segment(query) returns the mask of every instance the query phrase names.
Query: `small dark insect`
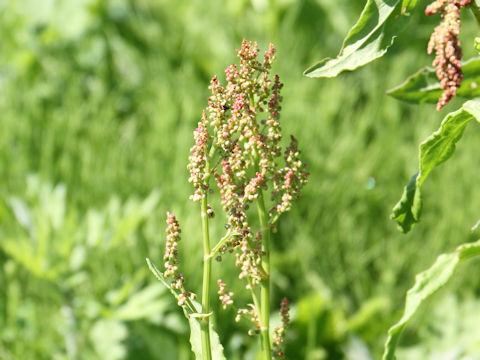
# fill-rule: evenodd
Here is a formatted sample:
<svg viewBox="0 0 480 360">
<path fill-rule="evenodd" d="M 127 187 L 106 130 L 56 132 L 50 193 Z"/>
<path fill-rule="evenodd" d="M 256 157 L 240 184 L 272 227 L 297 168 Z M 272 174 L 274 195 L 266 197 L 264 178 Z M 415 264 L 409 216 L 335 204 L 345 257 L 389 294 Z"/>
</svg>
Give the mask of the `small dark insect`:
<svg viewBox="0 0 480 360">
<path fill-rule="evenodd" d="M 223 110 L 225 111 L 230 109 L 231 107 L 227 105 L 223 105 Z"/>
</svg>

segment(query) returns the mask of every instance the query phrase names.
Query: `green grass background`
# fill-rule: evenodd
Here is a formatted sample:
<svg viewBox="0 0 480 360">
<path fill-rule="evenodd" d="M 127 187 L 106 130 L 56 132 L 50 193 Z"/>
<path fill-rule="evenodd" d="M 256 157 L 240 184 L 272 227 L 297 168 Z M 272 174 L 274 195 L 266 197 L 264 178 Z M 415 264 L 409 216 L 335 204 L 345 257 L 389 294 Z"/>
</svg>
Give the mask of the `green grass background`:
<svg viewBox="0 0 480 360">
<path fill-rule="evenodd" d="M 457 244 L 478 239 L 478 234 L 469 230 L 480 218 L 477 205 L 478 160 L 475 155 L 480 133 L 476 124 L 469 126 L 452 159 L 432 174 L 424 188 L 424 214 L 422 222 L 407 236 L 398 232 L 388 215 L 417 166 L 417 144 L 438 127 L 442 117 L 461 103 L 458 99 L 437 114 L 434 105 L 411 106 L 390 99 L 384 92 L 433 59 L 424 53 L 429 36 L 438 19 L 426 19 L 421 10 L 385 57 L 353 73 L 345 73 L 335 79 L 309 79 L 302 75 L 303 70 L 323 57 L 336 55 L 349 28 L 354 24 L 364 5 L 362 1 L 332 0 L 208 0 L 78 0 L 8 1 L 0 3 L 0 318 L 0 359 L 190 359 L 187 325 L 175 303 L 147 270 L 145 256 L 162 265 L 165 211 L 175 211 L 183 228 L 182 267 L 190 289 L 200 292 L 201 249 L 198 208 L 187 199 L 191 192 L 186 166 L 194 128 L 207 101 L 209 79 L 235 61 L 235 52 L 243 38 L 257 41 L 263 50 L 273 41 L 278 49 L 274 70 L 284 82 L 282 129 L 297 136 L 311 174 L 309 183 L 293 210 L 281 220 L 273 245 L 273 300 L 276 305 L 286 295 L 292 302 L 292 326 L 286 340 L 289 359 L 378 359 L 388 327 L 400 316 L 405 291 L 413 284 L 414 274 L 428 267 L 441 252 L 452 250 Z M 414 349 L 404 357 L 422 359 L 453 329 L 464 329 L 462 319 L 478 314 L 480 304 L 474 299 L 480 290 L 476 261 L 464 266 L 446 290 L 430 303 L 404 336 L 404 345 Z M 234 313 L 220 311 L 215 321 L 228 359 L 255 359 L 259 340 L 245 335 L 249 324 L 233 323 Z M 234 269 L 227 259 L 214 265 L 214 272 L 232 287 L 239 303 L 247 301 Z M 471 56 L 476 24 L 466 12 L 462 35 L 465 56 Z M 451 343 L 465 354 L 480 354 L 478 337 L 460 339 Z M 453 303 L 460 315 L 438 325 L 435 309 L 451 309 Z M 220 237 L 223 227 L 221 220 L 212 229 Z"/>
</svg>

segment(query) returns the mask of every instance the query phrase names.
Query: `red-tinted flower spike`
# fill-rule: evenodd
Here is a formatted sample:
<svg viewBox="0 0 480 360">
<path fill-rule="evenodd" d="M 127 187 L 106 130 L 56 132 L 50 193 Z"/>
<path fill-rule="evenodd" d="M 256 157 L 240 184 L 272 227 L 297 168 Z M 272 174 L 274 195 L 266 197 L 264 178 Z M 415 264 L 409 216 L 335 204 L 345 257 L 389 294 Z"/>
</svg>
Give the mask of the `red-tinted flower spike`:
<svg viewBox="0 0 480 360">
<path fill-rule="evenodd" d="M 282 350 L 282 345 L 285 339 L 285 332 L 288 327 L 290 323 L 290 317 L 289 313 L 290 309 L 289 303 L 290 304 L 289 300 L 286 297 L 282 299 L 280 311 L 279 311 L 281 319 L 281 324 L 277 325 L 274 330 L 272 351 L 272 355 L 274 359 L 282 359 L 286 356 Z"/>
<path fill-rule="evenodd" d="M 437 68 L 436 75 L 440 82 L 440 86 L 444 91 L 437 104 L 437 110 L 443 108 L 456 94 L 457 89 L 460 87 L 463 76 L 461 61 L 462 54 L 460 41 L 457 39 L 460 32 L 460 8 L 471 4 L 471 0 L 437 0 L 427 6 L 425 11 L 426 15 L 441 14 L 442 20 L 440 24 L 435 28 L 432 34 L 427 47 L 427 53 L 430 54 L 435 50 L 436 55 L 432 64 Z"/>
</svg>

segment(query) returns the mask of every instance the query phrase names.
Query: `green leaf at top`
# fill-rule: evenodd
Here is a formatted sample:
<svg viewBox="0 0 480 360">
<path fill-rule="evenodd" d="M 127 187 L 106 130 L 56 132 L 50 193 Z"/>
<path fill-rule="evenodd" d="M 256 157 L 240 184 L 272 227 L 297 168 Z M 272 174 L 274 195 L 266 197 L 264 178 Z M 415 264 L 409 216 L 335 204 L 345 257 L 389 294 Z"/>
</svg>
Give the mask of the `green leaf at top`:
<svg viewBox="0 0 480 360">
<path fill-rule="evenodd" d="M 395 360 L 395 350 L 399 340 L 400 336 L 408 322 L 416 312 L 422 303 L 447 283 L 454 273 L 458 264 L 466 260 L 476 256 L 480 256 L 480 241 L 476 242 L 462 245 L 457 248 L 455 252 L 447 254 L 443 254 L 439 256 L 434 264 L 427 270 L 417 275 L 414 286 L 407 292 L 405 308 L 402 318 L 394 325 L 389 330 L 384 352 L 382 360 Z"/>
<path fill-rule="evenodd" d="M 430 67 L 425 67 L 420 70 L 406 79 L 403 83 L 388 91 L 387 93 L 397 99 L 412 103 L 437 103 L 443 92 L 440 87 L 440 83 L 436 76 L 435 69 Z M 476 57 L 464 62 L 462 68 L 464 76 L 461 86 L 457 90 L 457 96 L 471 99 L 480 96 L 480 57 Z"/>
<path fill-rule="evenodd" d="M 350 30 L 345 39 L 341 50 L 338 56 L 334 59 L 326 58 L 307 69 L 304 74 L 310 77 L 334 77 L 343 71 L 352 70 L 365 65 L 384 55 L 393 43 L 395 37 L 401 32 L 408 22 L 410 17 L 410 12 L 416 7 L 418 0 L 368 0 L 357 22 Z"/>
<path fill-rule="evenodd" d="M 458 110 L 447 115 L 442 122 L 440 128 L 420 144 L 419 155 L 419 171 L 412 178 L 405 188 L 402 197 L 393 209 L 391 217 L 396 221 L 403 232 L 408 232 L 420 218 L 422 205 L 422 201 L 420 189 L 423 184 L 433 169 L 448 159 L 452 155 L 455 150 L 455 144 L 460 140 L 467 125 L 473 118 L 480 122 L 480 100 L 477 99 L 468 101 Z"/>
</svg>

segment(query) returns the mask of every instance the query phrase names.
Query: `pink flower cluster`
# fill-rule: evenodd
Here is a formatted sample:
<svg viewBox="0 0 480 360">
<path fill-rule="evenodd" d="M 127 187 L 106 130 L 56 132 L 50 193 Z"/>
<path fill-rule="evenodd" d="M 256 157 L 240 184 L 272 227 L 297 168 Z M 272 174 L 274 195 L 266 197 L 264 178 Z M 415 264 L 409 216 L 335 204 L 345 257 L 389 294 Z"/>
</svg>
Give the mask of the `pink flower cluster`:
<svg viewBox="0 0 480 360">
<path fill-rule="evenodd" d="M 273 203 L 270 216 L 290 210 L 291 202 L 297 198 L 301 189 L 306 182 L 308 174 L 298 157 L 297 141 L 292 137 L 291 145 L 284 151 L 285 166 L 279 166 L 278 160 L 282 154 L 280 143 L 282 136 L 279 122 L 282 97 L 280 93 L 283 86 L 277 75 L 271 76 L 270 70 L 275 57 L 275 48 L 271 43 L 261 63 L 258 59 L 258 44 L 244 40 L 237 54 L 240 59 L 240 65 L 231 65 L 225 70 L 226 86 L 222 86 L 217 77 L 213 77 L 210 84 L 211 95 L 208 100 L 208 106 L 194 133 L 195 144 L 191 149 L 190 162 L 188 166 L 190 173 L 190 182 L 194 185 L 195 191 L 191 199 L 198 202 L 210 188 L 206 180 L 213 174 L 221 195 L 223 208 L 227 215 L 227 224 L 237 233 L 242 234 L 239 238 L 247 238 L 251 237 L 246 211 L 251 203 L 258 198 L 260 189 L 267 190 L 270 186 Z M 231 248 L 242 248 L 241 240 L 237 237 L 229 244 Z M 213 146 L 220 158 L 215 161 L 209 158 Z M 207 174 L 205 165 L 208 160 L 215 164 Z"/>
<path fill-rule="evenodd" d="M 205 180 L 207 175 L 206 169 L 207 159 L 207 143 L 209 139 L 207 128 L 207 121 L 205 112 L 203 112 L 202 118 L 193 134 L 194 134 L 195 145 L 190 150 L 191 154 L 189 157 L 189 163 L 187 167 L 190 172 L 189 182 L 193 185 L 195 189 L 194 194 L 190 196 L 190 199 L 194 201 L 200 201 L 204 195 L 204 191 L 208 189 L 208 185 Z"/>
<path fill-rule="evenodd" d="M 214 178 L 221 197 L 221 204 L 226 215 L 226 226 L 232 235 L 220 250 L 221 254 L 228 251 L 236 255 L 236 265 L 240 270 L 239 279 L 247 279 L 247 288 L 251 289 L 268 276 L 260 267 L 263 255 L 261 231 L 254 232 L 248 217 L 248 209 L 256 201 L 268 201 L 270 224 L 273 230 L 274 223 L 279 215 L 290 210 L 292 202 L 299 197 L 301 189 L 307 182 L 308 175 L 305 164 L 301 161 L 296 139 L 292 136 L 289 144 L 283 151 L 281 129 L 279 121 L 282 101 L 281 90 L 283 86 L 278 75 L 271 75 L 270 71 L 275 58 L 275 47 L 271 44 L 260 62 L 257 44 L 244 40 L 238 53 L 239 63 L 228 66 L 225 71 L 226 85 L 222 85 L 218 77 L 213 77 L 209 87 L 211 94 L 208 100 L 208 105 L 194 133 L 195 144 L 191 149 L 189 160 L 190 181 L 195 189 L 191 199 L 196 202 L 203 199 L 214 189 L 210 187 L 209 180 Z M 241 314 L 250 316 L 253 322 L 259 321 L 257 315 L 250 309 L 239 309 Z M 221 286 L 224 306 L 230 300 L 229 295 Z"/>
<path fill-rule="evenodd" d="M 174 214 L 167 212 L 167 221 L 166 219 L 167 226 L 166 230 L 167 234 L 166 241 L 166 247 L 164 255 L 165 264 L 164 265 L 166 269 L 164 273 L 165 278 L 168 278 L 177 274 L 178 268 L 177 264 L 179 263 L 178 254 L 178 243 L 181 239 L 180 234 L 181 231 L 177 220 Z"/>
<path fill-rule="evenodd" d="M 442 109 L 456 94 L 458 88 L 460 87 L 463 76 L 461 61 L 462 54 L 460 41 L 457 39 L 460 32 L 460 8 L 470 5 L 472 0 L 437 0 L 427 6 L 425 11 L 426 15 L 432 15 L 440 13 L 442 18 L 441 22 L 434 30 L 430 38 L 427 49 L 428 54 L 432 53 L 435 48 L 436 55 L 432 64 L 437 68 L 436 73 L 437 77 L 440 81 L 440 86 L 444 91 L 437 104 L 437 110 Z"/>
<path fill-rule="evenodd" d="M 258 314 L 255 309 L 255 307 L 253 304 L 249 304 L 249 308 L 247 309 L 239 309 L 237 310 L 237 314 L 234 321 L 238 322 L 241 320 L 242 316 L 247 318 L 254 324 L 254 328 L 249 330 L 248 333 L 251 337 L 252 336 L 260 332 L 260 325 L 261 323 Z"/>
<path fill-rule="evenodd" d="M 273 180 L 273 186 L 272 197 L 275 201 L 275 205 L 270 211 L 271 215 L 285 213 L 290 210 L 292 202 L 300 196 L 300 192 L 303 187 L 308 181 L 308 177 L 309 173 L 306 170 L 306 165 L 299 159 L 300 152 L 298 149 L 298 141 L 293 135 L 291 138 L 290 144 L 285 150 L 284 156 L 285 166 L 277 171 Z"/>
<path fill-rule="evenodd" d="M 223 308 L 224 309 L 233 304 L 233 292 L 227 291 L 227 284 L 223 283 L 221 279 L 218 279 L 217 282 L 219 289 L 217 293 L 219 294 L 219 298 L 222 304 Z"/>
<path fill-rule="evenodd" d="M 183 306 L 188 298 L 193 299 L 197 298 L 194 293 L 185 291 L 184 286 L 184 275 L 178 272 L 178 266 L 179 261 L 178 256 L 178 243 L 181 239 L 180 235 L 181 231 L 177 220 L 174 214 L 167 212 L 167 221 L 166 219 L 167 226 L 166 230 L 167 234 L 166 241 L 166 247 L 164 255 L 165 265 L 165 270 L 163 274 L 165 278 L 172 278 L 171 283 L 171 288 L 178 293 L 178 305 Z"/>
<path fill-rule="evenodd" d="M 277 325 L 274 329 L 272 354 L 274 359 L 280 359 L 285 358 L 285 354 L 282 350 L 281 346 L 284 341 L 285 337 L 285 330 L 289 325 L 290 321 L 290 317 L 289 313 L 290 309 L 290 303 L 287 298 L 283 298 L 281 303 L 280 314 L 281 320 L 281 324 Z"/>
</svg>

